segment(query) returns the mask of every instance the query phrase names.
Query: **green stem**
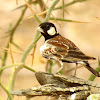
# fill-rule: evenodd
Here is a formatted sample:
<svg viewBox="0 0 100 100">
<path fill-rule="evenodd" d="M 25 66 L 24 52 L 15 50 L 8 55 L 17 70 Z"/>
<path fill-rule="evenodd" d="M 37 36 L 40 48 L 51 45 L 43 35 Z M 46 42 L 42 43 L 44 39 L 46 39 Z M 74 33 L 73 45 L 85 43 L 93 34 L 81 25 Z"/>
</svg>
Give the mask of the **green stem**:
<svg viewBox="0 0 100 100">
<path fill-rule="evenodd" d="M 50 16 L 51 13 L 54 8 L 59 1 L 60 0 L 55 0 L 49 9 L 46 15 L 46 19 L 45 17 L 44 22 L 47 22 L 49 20 Z"/>
<path fill-rule="evenodd" d="M 64 6 L 65 7 L 69 6 L 78 2 L 82 2 L 87 0 L 73 0 L 73 1 L 64 5 Z M 52 10 L 56 10 L 64 8 L 62 6 L 61 6 L 55 8 Z"/>
<path fill-rule="evenodd" d="M 14 42 L 12 42 L 13 45 L 20 50 L 23 51 L 23 49 L 18 45 Z"/>
<path fill-rule="evenodd" d="M 63 11 L 62 9 L 63 13 L 63 19 L 64 17 L 64 0 L 62 0 L 62 7 Z"/>
<path fill-rule="evenodd" d="M 54 20 L 67 22 L 80 23 L 88 23 L 90 22 L 85 22 L 72 20 L 67 19 L 57 18 L 50 17 L 50 20 Z"/>
<path fill-rule="evenodd" d="M 4 85 L 0 82 L 0 85 L 3 89 L 8 95 L 9 100 L 13 100 L 13 98 L 9 91 L 4 87 L 6 86 L 2 86 Z"/>
<path fill-rule="evenodd" d="M 8 68 L 15 66 L 22 65 L 20 64 L 11 64 L 13 65 L 9 65 L 1 67 L 0 70 L 1 71 Z"/>
<path fill-rule="evenodd" d="M 50 20 L 55 20 L 68 22 L 73 22 L 73 20 L 64 19 L 60 18 L 56 18 L 50 17 Z"/>
<path fill-rule="evenodd" d="M 35 70 L 25 65 L 24 64 L 24 68 L 25 68 L 33 72 L 37 72 Z"/>
<path fill-rule="evenodd" d="M 39 22 L 37 23 L 41 23 L 41 22 L 37 16 L 36 15 L 35 13 L 34 15 L 35 19 Z"/>
<path fill-rule="evenodd" d="M 2 60 L 2 66 L 4 66 L 6 62 L 8 54 L 7 53 L 5 49 L 4 54 L 4 56 Z M 6 48 L 10 47 L 9 46 L 9 44 L 7 44 Z M 3 73 L 1 72 L 0 72 L 1 75 Z"/>
<path fill-rule="evenodd" d="M 11 44 L 13 40 L 13 36 L 20 23 L 22 20 L 27 9 L 27 8 L 26 6 L 23 10 L 21 15 L 18 20 L 16 24 L 11 31 L 10 35 L 11 33 L 10 42 Z"/>
<path fill-rule="evenodd" d="M 8 85 L 8 87 L 7 87 L 9 91 L 12 91 L 13 90 L 15 81 L 16 72 L 13 68 L 13 70 L 11 74 L 10 79 Z"/>
</svg>

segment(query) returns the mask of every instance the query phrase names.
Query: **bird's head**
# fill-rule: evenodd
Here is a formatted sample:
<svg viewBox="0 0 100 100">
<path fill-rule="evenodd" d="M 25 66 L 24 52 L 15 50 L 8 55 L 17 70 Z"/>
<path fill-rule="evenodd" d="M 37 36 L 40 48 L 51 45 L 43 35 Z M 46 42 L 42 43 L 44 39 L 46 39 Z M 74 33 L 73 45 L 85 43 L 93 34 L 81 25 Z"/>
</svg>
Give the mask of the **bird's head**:
<svg viewBox="0 0 100 100">
<path fill-rule="evenodd" d="M 37 29 L 37 31 L 41 32 L 41 33 L 45 38 L 45 40 L 52 38 L 57 35 L 58 35 L 56 28 L 54 24 L 49 22 L 43 22 L 45 23 L 41 23 Z"/>
</svg>

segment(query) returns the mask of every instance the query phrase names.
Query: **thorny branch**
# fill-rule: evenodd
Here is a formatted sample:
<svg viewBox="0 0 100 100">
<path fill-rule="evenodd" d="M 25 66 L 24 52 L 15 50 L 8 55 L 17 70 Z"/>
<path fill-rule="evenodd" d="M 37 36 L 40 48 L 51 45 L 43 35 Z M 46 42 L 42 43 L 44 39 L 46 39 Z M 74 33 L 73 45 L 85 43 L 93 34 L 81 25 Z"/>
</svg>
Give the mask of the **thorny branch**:
<svg viewBox="0 0 100 100">
<path fill-rule="evenodd" d="M 56 96 L 56 97 L 61 99 L 62 97 L 65 100 L 71 100 L 74 96 L 74 99 L 72 100 L 86 100 L 87 97 L 91 94 L 100 94 L 100 84 L 98 83 L 93 82 L 84 80 L 82 79 L 71 76 L 70 77 L 68 76 L 65 77 L 60 75 L 55 75 L 47 73 L 41 72 L 36 72 L 35 75 L 38 81 L 41 85 L 42 86 L 37 87 L 33 87 L 29 89 L 26 89 L 25 91 L 25 89 L 17 91 L 12 91 L 11 93 L 14 95 L 25 96 L 29 98 L 31 97 L 40 96 Z"/>
<path fill-rule="evenodd" d="M 10 37 L 9 41 L 11 44 L 13 41 L 13 37 L 17 27 L 18 27 L 23 18 L 25 13 L 27 9 L 27 5 L 23 10 L 22 13 L 19 18 L 17 22 L 10 32 Z M 4 55 L 4 57 L 2 62 L 2 66 L 4 66 L 6 62 L 7 56 L 7 52 L 5 50 Z M 9 43 L 8 43 L 6 47 L 7 48 L 9 48 Z"/>
</svg>

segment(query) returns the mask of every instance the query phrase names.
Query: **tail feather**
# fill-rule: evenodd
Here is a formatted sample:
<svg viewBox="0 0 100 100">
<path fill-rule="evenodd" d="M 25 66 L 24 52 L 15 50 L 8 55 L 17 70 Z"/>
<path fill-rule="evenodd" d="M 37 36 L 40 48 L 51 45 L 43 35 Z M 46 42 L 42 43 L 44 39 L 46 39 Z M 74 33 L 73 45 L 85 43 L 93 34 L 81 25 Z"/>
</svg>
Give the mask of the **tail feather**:
<svg viewBox="0 0 100 100">
<path fill-rule="evenodd" d="M 85 67 L 95 75 L 95 76 L 100 77 L 100 76 L 99 72 L 98 72 L 91 67 L 88 62 L 89 61 L 84 61 L 85 63 Z"/>
</svg>

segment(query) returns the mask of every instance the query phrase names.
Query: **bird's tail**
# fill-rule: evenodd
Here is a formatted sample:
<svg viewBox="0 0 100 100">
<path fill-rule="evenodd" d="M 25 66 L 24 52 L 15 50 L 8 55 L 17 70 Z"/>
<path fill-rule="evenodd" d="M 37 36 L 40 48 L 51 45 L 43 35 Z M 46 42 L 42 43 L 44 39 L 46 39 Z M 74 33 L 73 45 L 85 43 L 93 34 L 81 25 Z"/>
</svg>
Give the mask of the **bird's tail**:
<svg viewBox="0 0 100 100">
<path fill-rule="evenodd" d="M 89 65 L 88 61 L 84 61 L 85 65 L 85 67 L 95 75 L 95 76 L 100 77 L 99 71 L 98 73 L 96 70 L 95 70 Z"/>
</svg>

